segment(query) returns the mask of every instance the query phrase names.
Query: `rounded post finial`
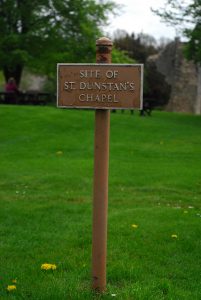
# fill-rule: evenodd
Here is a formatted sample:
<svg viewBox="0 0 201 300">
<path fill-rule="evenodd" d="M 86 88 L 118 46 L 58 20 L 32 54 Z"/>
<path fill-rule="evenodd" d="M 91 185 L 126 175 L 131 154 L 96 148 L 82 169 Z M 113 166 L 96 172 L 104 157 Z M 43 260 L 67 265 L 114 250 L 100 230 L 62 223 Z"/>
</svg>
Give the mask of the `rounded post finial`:
<svg viewBox="0 0 201 300">
<path fill-rule="evenodd" d="M 96 62 L 99 63 L 111 63 L 111 57 L 112 47 L 113 43 L 112 42 L 109 38 L 105 37 L 100 37 L 96 42 Z"/>
<path fill-rule="evenodd" d="M 113 44 L 111 40 L 109 38 L 105 37 L 101 37 L 97 40 L 96 41 L 96 46 L 112 46 Z"/>
</svg>

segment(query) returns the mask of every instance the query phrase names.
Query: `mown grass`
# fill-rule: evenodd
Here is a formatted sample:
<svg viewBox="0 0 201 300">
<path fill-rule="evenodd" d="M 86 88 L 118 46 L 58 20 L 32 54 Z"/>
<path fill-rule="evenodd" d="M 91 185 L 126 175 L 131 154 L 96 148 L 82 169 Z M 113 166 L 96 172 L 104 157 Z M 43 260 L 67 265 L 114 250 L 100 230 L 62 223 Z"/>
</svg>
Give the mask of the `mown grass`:
<svg viewBox="0 0 201 300">
<path fill-rule="evenodd" d="M 112 299 L 156 300 L 167 299 L 178 300 L 183 299 L 196 300 L 201 299 L 200 271 L 201 199 L 201 117 L 161 112 L 154 112 L 152 117 L 139 117 L 137 113 L 133 116 L 128 112 L 111 114 L 109 201 L 108 232 L 108 265 L 107 269 L 108 287 L 106 294 L 100 295 L 91 292 L 91 244 L 93 161 L 94 111 L 61 110 L 51 107 L 0 106 L 0 238 L 0 299 Z M 41 271 L 41 264 L 46 262 L 58 265 L 56 271 Z M 12 283 L 16 279 L 16 291 L 9 292 L 5 289 Z M 133 228 L 131 224 L 137 224 L 138 228 Z M 178 238 L 172 238 L 171 234 L 176 234 Z"/>
</svg>

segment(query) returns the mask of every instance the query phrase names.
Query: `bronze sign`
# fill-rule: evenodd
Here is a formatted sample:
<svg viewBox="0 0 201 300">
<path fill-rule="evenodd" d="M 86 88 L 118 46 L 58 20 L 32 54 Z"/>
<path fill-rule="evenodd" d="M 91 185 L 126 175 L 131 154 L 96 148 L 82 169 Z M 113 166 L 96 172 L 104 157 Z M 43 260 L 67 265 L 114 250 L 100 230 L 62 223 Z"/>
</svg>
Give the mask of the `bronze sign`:
<svg viewBox="0 0 201 300">
<path fill-rule="evenodd" d="M 132 65 L 118 64 L 58 64 L 57 71 L 57 101 L 58 107 L 85 108 L 108 109 L 131 109 L 133 108 L 142 109 L 142 89 L 143 65 L 139 64 Z"/>
</svg>

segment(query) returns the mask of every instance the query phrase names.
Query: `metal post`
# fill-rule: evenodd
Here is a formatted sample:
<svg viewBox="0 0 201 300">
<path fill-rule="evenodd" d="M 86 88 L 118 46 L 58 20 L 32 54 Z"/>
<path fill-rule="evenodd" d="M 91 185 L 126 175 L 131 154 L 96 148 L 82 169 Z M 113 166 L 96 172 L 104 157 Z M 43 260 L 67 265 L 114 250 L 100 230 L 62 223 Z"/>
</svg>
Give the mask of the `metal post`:
<svg viewBox="0 0 201 300">
<path fill-rule="evenodd" d="M 107 241 L 107 221 L 108 199 L 108 177 L 109 155 L 109 142 L 110 120 L 110 110 L 105 110 L 97 109 L 95 113 L 95 134 L 94 157 L 94 184 L 93 207 L 93 226 L 92 249 L 92 288 L 102 293 L 106 288 L 106 263 Z M 111 58 L 112 42 L 107 38 L 104 37 L 97 40 L 96 44 L 97 48 L 96 55 L 96 63 L 111 63 Z"/>
</svg>

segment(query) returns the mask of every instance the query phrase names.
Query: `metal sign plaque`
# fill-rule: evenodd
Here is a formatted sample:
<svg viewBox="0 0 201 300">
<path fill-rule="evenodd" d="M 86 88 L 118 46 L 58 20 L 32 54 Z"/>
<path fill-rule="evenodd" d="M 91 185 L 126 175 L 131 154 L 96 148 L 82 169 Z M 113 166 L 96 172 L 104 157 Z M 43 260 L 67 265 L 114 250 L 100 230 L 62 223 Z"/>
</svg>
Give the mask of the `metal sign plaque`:
<svg viewBox="0 0 201 300">
<path fill-rule="evenodd" d="M 130 65 L 120 64 L 57 64 L 57 103 L 58 107 L 69 108 L 83 108 L 106 109 L 131 109 L 135 108 L 140 109 L 142 108 L 143 81 L 143 65 L 139 64 L 128 64 Z"/>
</svg>

